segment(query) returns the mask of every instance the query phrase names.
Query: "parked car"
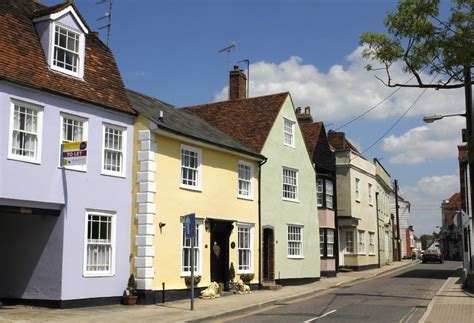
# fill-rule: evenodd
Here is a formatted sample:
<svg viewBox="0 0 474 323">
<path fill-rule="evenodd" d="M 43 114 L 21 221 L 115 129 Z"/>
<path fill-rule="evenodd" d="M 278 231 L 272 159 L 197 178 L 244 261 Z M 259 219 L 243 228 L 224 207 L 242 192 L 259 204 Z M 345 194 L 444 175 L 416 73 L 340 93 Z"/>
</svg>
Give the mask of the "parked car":
<svg viewBox="0 0 474 323">
<path fill-rule="evenodd" d="M 442 263 L 444 262 L 444 258 L 440 251 L 441 250 L 428 250 L 424 252 L 422 258 L 422 263 L 433 262 L 437 262 Z"/>
</svg>

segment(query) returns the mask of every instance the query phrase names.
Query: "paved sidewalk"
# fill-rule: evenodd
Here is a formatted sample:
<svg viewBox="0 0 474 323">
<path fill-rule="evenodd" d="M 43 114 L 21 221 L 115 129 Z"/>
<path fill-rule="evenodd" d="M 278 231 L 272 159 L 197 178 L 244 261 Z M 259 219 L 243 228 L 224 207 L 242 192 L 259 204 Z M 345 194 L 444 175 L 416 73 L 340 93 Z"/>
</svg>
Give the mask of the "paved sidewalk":
<svg viewBox="0 0 474 323">
<path fill-rule="evenodd" d="M 464 291 L 462 287 L 462 283 L 459 276 L 448 277 L 448 279 L 439 290 L 436 295 L 430 303 L 425 314 L 419 322 L 435 322 L 439 323 L 446 322 L 454 322 L 458 323 L 465 322 L 474 322 L 474 296 Z"/>
<path fill-rule="evenodd" d="M 195 311 L 190 311 L 190 300 L 183 300 L 161 304 L 142 306 L 125 306 L 119 305 L 83 308 L 77 309 L 57 309 L 37 308 L 26 306 L 5 306 L 0 311 L 0 322 L 38 321 L 61 322 L 88 322 L 92 321 L 101 322 L 148 321 L 171 322 L 180 322 L 216 319 L 225 315 L 238 314 L 254 309 L 278 303 L 290 301 L 319 294 L 340 286 L 375 277 L 394 270 L 417 263 L 410 261 L 401 261 L 376 269 L 358 272 L 339 273 L 337 277 L 331 278 L 323 278 L 318 282 L 297 286 L 287 286 L 275 291 L 261 290 L 245 295 L 233 295 L 209 300 L 195 299 Z"/>
</svg>

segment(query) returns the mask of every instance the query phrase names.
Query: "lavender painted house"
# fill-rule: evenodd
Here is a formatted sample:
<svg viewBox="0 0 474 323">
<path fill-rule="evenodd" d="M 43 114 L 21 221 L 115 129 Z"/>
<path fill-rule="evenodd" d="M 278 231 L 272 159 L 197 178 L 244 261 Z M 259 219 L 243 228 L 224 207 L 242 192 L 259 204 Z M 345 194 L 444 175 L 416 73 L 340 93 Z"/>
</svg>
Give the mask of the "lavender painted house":
<svg viewBox="0 0 474 323">
<path fill-rule="evenodd" d="M 118 70 L 111 52 L 88 27 L 71 1 L 48 8 L 32 0 L 0 0 L 0 232 L 0 300 L 6 303 L 20 302 L 63 307 L 117 302 L 125 287 L 130 273 L 131 175 L 131 162 L 134 112 L 131 108 Z M 87 159 L 85 165 L 61 166 L 61 142 L 80 141 L 87 142 Z"/>
</svg>

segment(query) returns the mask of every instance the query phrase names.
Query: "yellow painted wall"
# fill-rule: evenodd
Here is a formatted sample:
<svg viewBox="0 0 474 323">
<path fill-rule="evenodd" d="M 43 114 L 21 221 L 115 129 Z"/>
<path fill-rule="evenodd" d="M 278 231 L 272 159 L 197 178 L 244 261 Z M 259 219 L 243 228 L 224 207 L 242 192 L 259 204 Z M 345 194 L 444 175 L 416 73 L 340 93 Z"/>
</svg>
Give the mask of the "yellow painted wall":
<svg viewBox="0 0 474 323">
<path fill-rule="evenodd" d="M 155 243 L 155 256 L 154 260 L 155 276 L 153 286 L 153 290 L 161 290 L 163 281 L 166 285 L 166 289 L 182 289 L 186 288 L 181 272 L 182 223 L 179 218 L 190 213 L 196 213 L 196 220 L 208 218 L 227 220 L 254 224 L 253 237 L 253 272 L 256 278 L 250 283 L 258 283 L 259 266 L 258 261 L 258 234 L 259 230 L 258 221 L 258 163 L 231 153 L 208 148 L 165 136 L 160 134 L 156 136 L 157 151 L 155 159 L 157 165 L 156 180 L 157 191 L 155 195 L 156 213 L 154 221 L 156 226 Z M 202 191 L 196 191 L 180 188 L 180 179 L 181 163 L 180 156 L 182 144 L 201 149 L 202 153 Z M 241 199 L 237 197 L 238 189 L 238 164 L 239 160 L 252 163 L 254 171 L 253 186 L 253 200 Z M 203 230 L 202 278 L 199 287 L 204 287 L 210 284 L 210 253 L 212 249 L 210 242 L 210 232 Z M 235 222 L 228 244 L 235 243 L 235 249 L 229 248 L 229 264 L 233 263 L 238 279 L 238 268 L 237 227 Z M 158 226 L 159 221 L 167 224 L 160 230 Z M 137 124 L 144 120 L 140 117 Z"/>
</svg>

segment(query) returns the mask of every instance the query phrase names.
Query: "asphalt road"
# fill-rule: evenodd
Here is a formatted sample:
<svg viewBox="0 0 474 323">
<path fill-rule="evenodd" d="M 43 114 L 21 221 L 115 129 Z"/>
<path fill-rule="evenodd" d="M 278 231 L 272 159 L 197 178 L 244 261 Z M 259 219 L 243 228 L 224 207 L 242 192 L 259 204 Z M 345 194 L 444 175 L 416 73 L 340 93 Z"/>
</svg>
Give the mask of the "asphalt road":
<svg viewBox="0 0 474 323">
<path fill-rule="evenodd" d="M 460 262 L 447 262 L 443 264 L 420 264 L 396 271 L 383 276 L 339 288 L 328 293 L 314 297 L 283 304 L 278 304 L 265 309 L 234 317 L 225 318 L 219 321 L 234 322 L 318 322 L 418 322 L 423 315 L 430 301 L 447 278 L 455 273 L 457 269 L 461 266 Z"/>
</svg>

